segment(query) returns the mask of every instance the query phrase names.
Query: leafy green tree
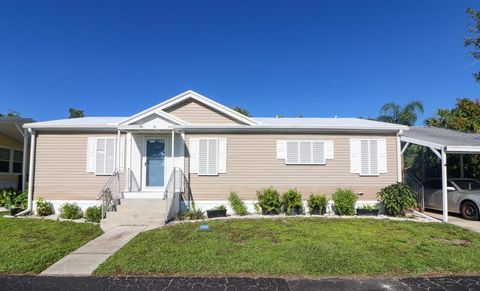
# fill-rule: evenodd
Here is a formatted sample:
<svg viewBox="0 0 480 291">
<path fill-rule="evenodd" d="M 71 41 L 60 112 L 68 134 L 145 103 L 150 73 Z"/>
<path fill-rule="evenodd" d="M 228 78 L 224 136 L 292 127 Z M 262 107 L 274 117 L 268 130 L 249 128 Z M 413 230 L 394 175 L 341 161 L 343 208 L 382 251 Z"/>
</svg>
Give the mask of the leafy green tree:
<svg viewBox="0 0 480 291">
<path fill-rule="evenodd" d="M 427 125 L 457 130 L 464 132 L 476 133 L 480 133 L 480 100 L 473 100 L 466 98 L 461 99 L 457 99 L 456 106 L 452 109 L 438 109 L 433 117 L 427 119 L 425 122 Z"/>
<path fill-rule="evenodd" d="M 69 117 L 70 119 L 73 118 L 80 118 L 85 117 L 84 111 L 76 108 L 70 108 L 69 111 L 69 115 L 70 113 Z"/>
<path fill-rule="evenodd" d="M 471 34 L 465 38 L 464 43 L 465 47 L 470 47 L 473 49 L 468 53 L 476 60 L 480 60 L 480 11 L 472 9 L 473 8 L 468 8 L 466 11 L 469 16 L 474 22 L 474 24 L 469 26 L 468 31 Z M 480 83 L 480 71 L 473 74 L 476 81 Z"/>
<path fill-rule="evenodd" d="M 248 117 L 250 117 L 250 113 L 245 109 L 237 106 L 233 108 L 233 110 Z"/>
<path fill-rule="evenodd" d="M 402 107 L 401 105 L 391 102 L 383 105 L 380 110 L 380 114 L 377 118 L 378 121 L 381 121 L 391 123 L 401 124 L 405 125 L 410 126 L 414 125 L 419 115 L 424 113 L 424 108 L 422 102 L 418 100 L 414 100 Z"/>
<path fill-rule="evenodd" d="M 18 118 L 21 117 L 19 112 L 15 110 L 11 110 L 6 114 L 4 114 L 0 113 L 0 117 L 14 118 Z"/>
</svg>

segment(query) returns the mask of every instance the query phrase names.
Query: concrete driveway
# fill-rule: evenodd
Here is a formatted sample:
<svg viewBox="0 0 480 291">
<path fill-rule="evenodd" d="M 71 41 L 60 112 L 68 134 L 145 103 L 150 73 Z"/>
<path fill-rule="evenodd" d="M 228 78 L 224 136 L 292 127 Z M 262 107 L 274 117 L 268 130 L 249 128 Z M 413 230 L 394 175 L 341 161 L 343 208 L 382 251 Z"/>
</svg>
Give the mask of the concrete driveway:
<svg viewBox="0 0 480 291">
<path fill-rule="evenodd" d="M 472 221 L 464 219 L 458 214 L 449 213 L 448 219 L 448 223 L 467 229 L 477 232 L 480 232 L 480 221 Z M 429 210 L 424 212 L 424 214 L 425 214 L 441 221 L 442 219 L 442 213 L 437 211 Z"/>
</svg>

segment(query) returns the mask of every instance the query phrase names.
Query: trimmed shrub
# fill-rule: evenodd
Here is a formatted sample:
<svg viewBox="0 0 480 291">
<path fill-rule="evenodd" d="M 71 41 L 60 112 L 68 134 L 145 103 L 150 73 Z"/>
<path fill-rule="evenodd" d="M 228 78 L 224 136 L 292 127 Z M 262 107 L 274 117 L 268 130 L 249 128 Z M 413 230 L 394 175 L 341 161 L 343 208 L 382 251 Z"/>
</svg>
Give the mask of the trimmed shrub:
<svg viewBox="0 0 480 291">
<path fill-rule="evenodd" d="M 72 203 L 65 203 L 67 204 L 63 204 L 60 209 L 60 217 L 64 219 L 79 219 L 83 217 L 83 213 L 80 207 L 75 203 L 71 204 Z"/>
<path fill-rule="evenodd" d="M 101 207 L 97 206 L 93 206 L 88 208 L 85 210 L 85 217 L 86 221 L 91 222 L 99 223 L 101 219 L 101 215 L 102 211 L 101 212 Z"/>
<path fill-rule="evenodd" d="M 308 209 L 309 207 L 309 212 L 312 214 L 325 214 L 326 210 L 327 202 L 326 196 L 324 195 L 320 195 L 311 193 L 307 201 Z"/>
<path fill-rule="evenodd" d="M 301 193 L 295 189 L 288 189 L 282 196 L 282 204 L 283 210 L 286 214 L 290 215 L 295 214 L 292 212 L 296 211 L 298 215 L 299 214 L 303 213 L 303 207 Z"/>
<path fill-rule="evenodd" d="M 257 192 L 258 203 L 262 210 L 262 214 L 279 214 L 281 211 L 281 206 L 280 197 L 278 191 L 272 187 L 271 187 L 258 191 Z"/>
<path fill-rule="evenodd" d="M 46 216 L 54 214 L 54 208 L 52 203 L 44 200 L 43 198 L 39 198 L 36 203 L 36 209 L 37 215 L 42 216 Z"/>
<path fill-rule="evenodd" d="M 248 213 L 245 203 L 240 199 L 240 198 L 236 192 L 230 192 L 229 198 L 229 202 L 231 207 L 235 213 L 236 214 L 241 216 L 249 214 Z"/>
<path fill-rule="evenodd" d="M 405 210 L 411 209 L 417 207 L 416 194 L 409 186 L 404 183 L 398 182 L 381 189 L 377 195 L 384 206 L 385 214 L 393 216 L 400 216 L 405 214 Z"/>
<path fill-rule="evenodd" d="M 333 195 L 332 194 L 332 198 L 334 202 L 335 213 L 338 215 L 355 215 L 355 204 L 357 200 L 357 195 L 350 189 L 337 189 Z"/>
<path fill-rule="evenodd" d="M 19 192 L 12 188 L 8 188 L 0 190 L 0 206 L 3 206 L 8 209 L 13 207 L 17 207 L 22 209 L 26 209 L 27 208 L 28 198 L 28 188 L 26 187 L 25 191 L 21 192 Z"/>
<path fill-rule="evenodd" d="M 203 211 L 200 209 L 191 209 L 193 210 L 189 210 L 186 215 L 191 220 L 196 220 L 203 219 L 205 215 Z"/>
</svg>

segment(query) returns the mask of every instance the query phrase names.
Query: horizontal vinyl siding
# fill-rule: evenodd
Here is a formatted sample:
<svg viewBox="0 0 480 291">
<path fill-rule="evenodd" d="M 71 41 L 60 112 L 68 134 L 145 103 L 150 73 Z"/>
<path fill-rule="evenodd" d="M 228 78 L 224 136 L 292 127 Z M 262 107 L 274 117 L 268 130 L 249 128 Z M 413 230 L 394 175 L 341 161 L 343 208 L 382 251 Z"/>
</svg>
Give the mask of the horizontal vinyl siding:
<svg viewBox="0 0 480 291">
<path fill-rule="evenodd" d="M 230 191 L 237 191 L 241 198 L 247 200 L 256 199 L 256 191 L 266 187 L 273 186 L 282 192 L 290 188 L 296 188 L 301 191 L 305 199 L 312 192 L 330 195 L 338 188 L 350 188 L 357 192 L 366 193 L 358 199 L 365 200 L 375 200 L 377 192 L 383 187 L 395 182 L 397 178 L 396 163 L 396 136 L 360 135 L 311 134 L 305 135 L 283 134 L 186 134 L 187 145 L 190 138 L 207 137 L 227 137 L 227 173 L 216 176 L 200 176 L 188 173 L 188 157 L 185 166 L 187 175 L 189 175 L 193 198 L 199 200 L 226 200 Z M 387 174 L 373 177 L 361 177 L 357 174 L 350 174 L 350 141 L 352 137 L 359 138 L 386 138 L 387 144 Z M 327 165 L 285 165 L 285 161 L 276 159 L 276 140 L 290 140 L 306 139 L 334 140 L 334 160 L 327 160 Z"/>
<path fill-rule="evenodd" d="M 200 103 L 195 100 L 190 99 L 186 101 L 165 110 L 167 112 L 191 124 L 243 124 L 219 112 Z"/>
<path fill-rule="evenodd" d="M 94 200 L 110 176 L 95 176 L 95 173 L 86 173 L 87 153 L 87 142 L 89 136 L 107 136 L 116 137 L 116 134 L 90 133 L 73 134 L 57 133 L 38 133 L 36 141 L 35 176 L 34 177 L 34 195 L 36 200 L 40 197 L 52 200 Z M 116 181 L 111 185 L 112 193 L 116 193 Z M 121 173 L 120 178 L 121 189 L 123 189 L 124 179 Z"/>
</svg>

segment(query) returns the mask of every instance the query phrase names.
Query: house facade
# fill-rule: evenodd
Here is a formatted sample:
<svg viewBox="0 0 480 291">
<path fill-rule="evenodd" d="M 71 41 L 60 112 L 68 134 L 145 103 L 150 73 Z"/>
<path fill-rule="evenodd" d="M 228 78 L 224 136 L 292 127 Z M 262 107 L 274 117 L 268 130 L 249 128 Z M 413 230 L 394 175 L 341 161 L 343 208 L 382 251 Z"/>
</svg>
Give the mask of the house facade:
<svg viewBox="0 0 480 291">
<path fill-rule="evenodd" d="M 163 199 L 174 168 L 182 171 L 189 185 L 190 194 L 198 208 L 205 210 L 220 204 L 226 204 L 230 191 L 236 191 L 252 211 L 257 190 L 272 186 L 282 192 L 293 187 L 301 192 L 305 200 L 310 193 L 331 194 L 338 188 L 350 188 L 359 194 L 359 199 L 363 201 L 375 201 L 377 192 L 383 187 L 401 179 L 399 139 L 398 135 L 406 126 L 353 118 L 249 118 L 193 91 L 187 91 L 130 117 L 93 117 L 32 123 L 25 125 L 32 137 L 31 194 L 34 200 L 41 197 L 54 203 L 56 208 L 66 202 L 75 202 L 83 208 L 101 203 L 96 199 L 106 184 L 120 197 L 126 199 Z"/>
</svg>

